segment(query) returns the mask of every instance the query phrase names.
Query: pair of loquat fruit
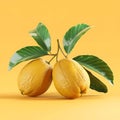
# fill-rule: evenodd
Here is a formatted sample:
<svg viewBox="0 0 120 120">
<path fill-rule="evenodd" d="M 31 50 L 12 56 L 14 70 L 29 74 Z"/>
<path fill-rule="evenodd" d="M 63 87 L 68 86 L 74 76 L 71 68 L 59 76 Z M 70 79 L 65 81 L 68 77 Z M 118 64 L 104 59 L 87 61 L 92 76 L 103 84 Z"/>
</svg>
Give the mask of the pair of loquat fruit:
<svg viewBox="0 0 120 120">
<path fill-rule="evenodd" d="M 23 67 L 18 77 L 18 85 L 19 89 L 23 95 L 33 96 L 37 96 L 42 94 L 47 91 L 52 81 L 53 80 L 55 87 L 60 94 L 67 98 L 76 98 L 80 96 L 81 94 L 86 93 L 86 92 L 90 85 L 90 80 L 88 74 L 80 64 L 75 61 L 71 59 L 65 58 L 61 60 L 57 61 L 53 68 L 52 67 L 52 66 L 41 58 L 33 60 Z"/>
</svg>

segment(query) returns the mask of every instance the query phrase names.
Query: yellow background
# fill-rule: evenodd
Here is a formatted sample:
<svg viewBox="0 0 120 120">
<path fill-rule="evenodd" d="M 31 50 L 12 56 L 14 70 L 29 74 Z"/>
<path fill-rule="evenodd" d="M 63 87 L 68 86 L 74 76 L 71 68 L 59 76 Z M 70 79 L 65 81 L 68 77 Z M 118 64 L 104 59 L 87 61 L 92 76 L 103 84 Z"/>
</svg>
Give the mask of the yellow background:
<svg viewBox="0 0 120 120">
<path fill-rule="evenodd" d="M 120 73 L 119 69 L 120 65 L 120 26 L 120 4 L 119 0 L 99 0 L 101 1 L 93 0 L 54 0 L 1 0 L 0 3 L 0 120 L 64 120 L 79 120 L 81 119 L 86 120 L 90 119 L 91 120 L 120 120 Z M 36 98 L 31 98 L 23 96 L 20 93 L 17 86 L 17 76 L 21 69 L 27 62 L 22 63 L 14 68 L 14 69 L 8 72 L 8 63 L 11 57 L 15 51 L 23 47 L 30 45 L 37 45 L 28 33 L 31 30 L 40 22 L 44 23 L 48 28 L 51 35 L 52 41 L 52 52 L 54 53 L 56 50 L 56 39 L 59 38 L 62 45 L 62 38 L 65 33 L 70 27 L 79 23 L 86 23 L 94 27 L 90 30 L 84 35 L 72 51 L 69 57 L 73 57 L 80 54 L 90 54 L 95 55 L 106 61 L 111 68 L 114 74 L 114 86 L 110 85 L 108 81 L 101 77 L 101 80 L 107 84 L 109 90 L 108 94 L 100 93 L 90 90 L 86 95 L 77 99 L 71 100 L 65 99 L 58 94 L 53 85 L 50 88 L 45 94 Z M 62 56 L 59 57 L 62 58 Z"/>
</svg>

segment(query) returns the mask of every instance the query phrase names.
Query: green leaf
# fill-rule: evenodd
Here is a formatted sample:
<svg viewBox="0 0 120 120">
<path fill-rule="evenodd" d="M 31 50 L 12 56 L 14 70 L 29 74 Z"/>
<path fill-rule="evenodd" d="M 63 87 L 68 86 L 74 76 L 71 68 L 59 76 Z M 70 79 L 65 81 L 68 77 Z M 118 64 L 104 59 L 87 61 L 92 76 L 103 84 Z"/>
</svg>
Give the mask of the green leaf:
<svg viewBox="0 0 120 120">
<path fill-rule="evenodd" d="M 34 30 L 30 32 L 30 34 L 34 39 L 40 46 L 40 47 L 46 51 L 50 51 L 51 49 L 51 40 L 49 32 L 47 28 L 44 24 L 40 23 L 39 23 L 36 28 L 35 30 L 34 28 Z"/>
<path fill-rule="evenodd" d="M 106 85 L 102 82 L 90 72 L 91 71 L 86 70 L 90 78 L 90 88 L 99 92 L 102 92 L 107 93 L 108 90 Z"/>
<path fill-rule="evenodd" d="M 80 64 L 86 67 L 87 68 L 88 68 L 98 73 L 107 79 L 113 84 L 113 74 L 111 69 L 110 68 L 104 61 L 97 57 L 92 55 L 82 55 L 72 58 Z"/>
<path fill-rule="evenodd" d="M 72 27 L 68 30 L 64 36 L 63 42 L 64 48 L 67 54 L 69 54 L 77 42 L 81 37 L 81 36 L 87 32 L 90 28 L 90 26 L 86 24 L 79 24 L 77 25 Z"/>
<path fill-rule="evenodd" d="M 31 60 L 29 59 L 34 59 L 42 56 L 47 55 L 47 52 L 40 48 L 41 47 L 35 46 L 28 46 L 23 48 L 22 48 L 19 50 L 15 52 L 17 53 L 14 53 L 10 60 L 9 65 L 9 70 L 10 70 L 18 64 L 24 61 Z"/>
</svg>

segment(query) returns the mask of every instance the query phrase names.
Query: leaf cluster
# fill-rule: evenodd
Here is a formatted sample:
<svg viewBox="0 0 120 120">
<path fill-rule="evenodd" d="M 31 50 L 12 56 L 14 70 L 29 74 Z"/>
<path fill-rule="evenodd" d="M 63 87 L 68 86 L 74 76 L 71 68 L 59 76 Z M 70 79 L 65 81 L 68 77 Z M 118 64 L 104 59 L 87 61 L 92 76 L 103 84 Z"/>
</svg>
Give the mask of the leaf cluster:
<svg viewBox="0 0 120 120">
<path fill-rule="evenodd" d="M 18 64 L 24 61 L 25 61 L 38 58 L 39 57 L 41 57 L 45 55 L 52 55 L 51 52 L 51 38 L 49 32 L 47 28 L 44 24 L 40 23 L 39 23 L 35 29 L 30 32 L 30 34 L 36 42 L 39 45 L 37 46 L 27 46 L 16 51 L 11 58 L 9 64 L 9 70 L 10 70 Z M 78 62 L 78 63 L 84 67 L 88 74 L 90 78 L 90 88 L 99 92 L 104 92 L 105 94 L 108 90 L 106 85 L 95 76 L 93 74 L 90 70 L 91 70 L 101 75 L 102 76 L 111 83 L 113 84 L 113 73 L 112 71 L 106 62 L 96 56 L 92 55 L 79 55 L 75 57 L 72 59 Z M 72 26 L 65 34 L 63 38 L 63 44 L 64 50 L 67 55 L 65 55 L 60 47 L 59 41 L 58 44 L 58 50 L 59 52 L 59 48 L 61 50 L 65 57 L 71 52 L 80 38 L 91 28 L 89 25 L 85 24 L 77 24 L 76 26 Z M 57 51 L 57 54 L 53 54 L 53 58 L 50 61 L 54 58 L 59 56 Z"/>
</svg>

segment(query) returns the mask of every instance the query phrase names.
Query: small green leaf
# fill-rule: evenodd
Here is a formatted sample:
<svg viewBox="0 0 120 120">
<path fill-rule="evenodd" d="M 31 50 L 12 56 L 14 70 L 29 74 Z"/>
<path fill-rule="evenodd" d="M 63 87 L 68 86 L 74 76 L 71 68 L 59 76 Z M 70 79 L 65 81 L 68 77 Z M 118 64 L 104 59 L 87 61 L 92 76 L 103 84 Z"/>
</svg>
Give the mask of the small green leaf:
<svg viewBox="0 0 120 120">
<path fill-rule="evenodd" d="M 69 54 L 77 42 L 81 37 L 81 36 L 87 32 L 90 28 L 90 26 L 86 24 L 79 24 L 77 25 L 72 27 L 68 30 L 64 36 L 63 42 L 64 48 L 67 54 Z"/>
<path fill-rule="evenodd" d="M 34 28 L 34 30 L 30 32 L 30 34 L 40 46 L 40 47 L 46 51 L 50 51 L 51 49 L 51 40 L 49 32 L 47 28 L 44 24 L 40 23 L 39 23 L 36 28 L 35 30 Z"/>
<path fill-rule="evenodd" d="M 107 79 L 113 84 L 113 74 L 111 69 L 110 68 L 104 61 L 97 57 L 92 55 L 82 55 L 78 56 L 74 58 L 72 58 L 80 64 L 86 67 L 87 68 L 88 68 L 98 73 Z"/>
<path fill-rule="evenodd" d="M 15 52 L 17 53 L 13 53 L 15 54 L 11 57 L 9 64 L 9 70 L 10 70 L 18 64 L 24 61 L 31 60 L 29 59 L 34 59 L 42 56 L 47 55 L 47 52 L 41 49 L 40 47 L 36 46 L 29 46 L 22 48 L 19 50 Z"/>
<path fill-rule="evenodd" d="M 108 90 L 106 85 L 102 82 L 90 72 L 91 71 L 86 70 L 90 78 L 90 88 L 99 92 L 102 92 L 107 93 Z"/>
</svg>

